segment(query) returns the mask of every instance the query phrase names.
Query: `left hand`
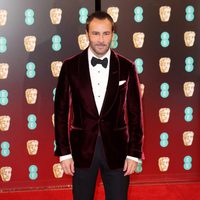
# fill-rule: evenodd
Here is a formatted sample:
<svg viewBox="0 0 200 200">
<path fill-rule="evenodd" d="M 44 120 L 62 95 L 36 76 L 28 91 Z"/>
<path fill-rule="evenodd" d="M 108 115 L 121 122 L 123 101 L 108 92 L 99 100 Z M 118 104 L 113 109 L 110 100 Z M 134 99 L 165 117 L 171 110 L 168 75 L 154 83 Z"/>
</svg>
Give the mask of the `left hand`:
<svg viewBox="0 0 200 200">
<path fill-rule="evenodd" d="M 130 175 L 134 173 L 134 172 L 137 167 L 138 163 L 136 161 L 126 158 L 124 165 L 123 171 L 125 172 L 124 176 Z"/>
</svg>

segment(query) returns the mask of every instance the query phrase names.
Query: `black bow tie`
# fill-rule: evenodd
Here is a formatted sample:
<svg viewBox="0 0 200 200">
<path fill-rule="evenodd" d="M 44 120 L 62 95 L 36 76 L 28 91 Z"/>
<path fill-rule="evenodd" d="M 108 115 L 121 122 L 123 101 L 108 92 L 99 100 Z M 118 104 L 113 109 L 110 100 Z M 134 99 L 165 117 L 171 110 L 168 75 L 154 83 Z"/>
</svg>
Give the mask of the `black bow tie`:
<svg viewBox="0 0 200 200">
<path fill-rule="evenodd" d="M 92 56 L 91 62 L 92 66 L 97 66 L 95 65 L 100 64 L 105 68 L 106 68 L 108 63 L 108 59 L 106 58 L 103 59 L 103 60 L 93 57 Z"/>
</svg>

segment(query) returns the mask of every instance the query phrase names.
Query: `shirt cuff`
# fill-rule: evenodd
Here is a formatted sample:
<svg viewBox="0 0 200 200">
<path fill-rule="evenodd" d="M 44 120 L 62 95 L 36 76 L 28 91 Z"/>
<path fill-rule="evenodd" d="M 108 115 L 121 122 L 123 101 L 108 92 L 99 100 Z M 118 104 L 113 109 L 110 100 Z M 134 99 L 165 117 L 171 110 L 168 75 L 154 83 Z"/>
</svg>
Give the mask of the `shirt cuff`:
<svg viewBox="0 0 200 200">
<path fill-rule="evenodd" d="M 141 163 L 141 160 L 135 157 L 129 156 L 126 157 L 126 158 L 134 161 L 138 163 Z"/>
<path fill-rule="evenodd" d="M 62 156 L 59 157 L 60 162 L 61 162 L 68 159 L 72 159 L 72 155 L 70 154 Z"/>
</svg>

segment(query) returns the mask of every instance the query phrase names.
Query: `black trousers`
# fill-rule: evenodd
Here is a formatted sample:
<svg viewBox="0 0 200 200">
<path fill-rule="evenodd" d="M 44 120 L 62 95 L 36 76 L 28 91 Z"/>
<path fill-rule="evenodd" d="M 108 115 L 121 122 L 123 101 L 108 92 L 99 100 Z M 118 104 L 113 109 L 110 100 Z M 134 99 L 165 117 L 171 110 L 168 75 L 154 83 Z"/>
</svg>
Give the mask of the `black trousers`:
<svg viewBox="0 0 200 200">
<path fill-rule="evenodd" d="M 73 199 L 76 200 L 93 200 L 96 186 L 96 181 L 98 173 L 98 170 L 100 170 L 101 176 L 105 191 L 106 198 L 104 199 L 109 200 L 127 200 L 127 196 L 129 183 L 129 176 L 124 176 L 123 168 L 118 169 L 114 170 L 109 169 L 109 168 L 106 162 L 101 136 L 98 136 L 93 160 L 91 167 L 86 169 L 78 168 L 75 167 L 75 173 L 72 180 L 73 182 Z"/>
</svg>

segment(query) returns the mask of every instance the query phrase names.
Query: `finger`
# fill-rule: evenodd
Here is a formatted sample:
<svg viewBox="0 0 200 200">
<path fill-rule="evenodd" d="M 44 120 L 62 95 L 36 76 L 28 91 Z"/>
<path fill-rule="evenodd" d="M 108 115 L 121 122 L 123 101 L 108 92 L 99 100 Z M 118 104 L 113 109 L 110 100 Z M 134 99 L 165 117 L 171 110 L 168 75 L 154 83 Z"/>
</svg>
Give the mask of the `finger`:
<svg viewBox="0 0 200 200">
<path fill-rule="evenodd" d="M 70 167 L 72 175 L 73 174 L 74 174 L 75 171 L 74 166 L 74 162 L 72 162 Z"/>
<path fill-rule="evenodd" d="M 125 160 L 123 171 L 126 171 L 127 169 L 127 164 L 128 166 L 127 160 Z"/>
<path fill-rule="evenodd" d="M 124 176 L 128 175 L 132 175 L 130 174 L 134 173 L 135 169 L 135 164 L 130 161 L 131 162 L 127 161 L 127 169 L 125 174 L 124 175 Z"/>
</svg>

